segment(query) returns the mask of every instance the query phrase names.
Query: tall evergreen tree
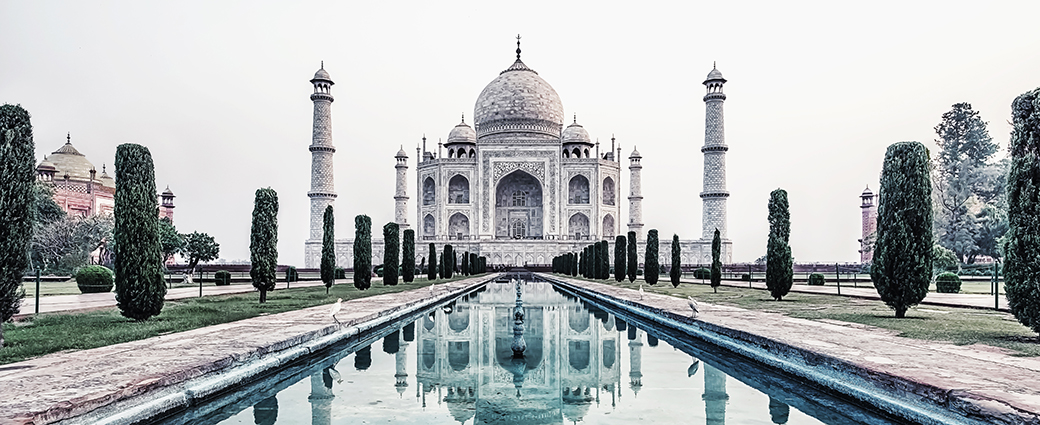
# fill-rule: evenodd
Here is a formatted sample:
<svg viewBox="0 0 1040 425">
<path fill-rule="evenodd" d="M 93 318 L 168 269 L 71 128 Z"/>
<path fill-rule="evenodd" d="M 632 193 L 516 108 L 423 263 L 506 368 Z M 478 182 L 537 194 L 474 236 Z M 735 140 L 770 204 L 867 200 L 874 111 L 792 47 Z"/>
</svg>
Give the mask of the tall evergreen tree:
<svg viewBox="0 0 1040 425">
<path fill-rule="evenodd" d="M 636 280 L 638 268 L 637 246 L 636 233 L 633 231 L 629 231 L 627 238 L 628 243 L 627 250 L 627 264 L 626 269 L 630 283 Z"/>
<path fill-rule="evenodd" d="M 428 280 L 432 282 L 436 280 L 438 275 L 438 269 L 440 264 L 437 259 L 436 249 L 434 243 L 430 243 L 429 246 L 428 276 Z"/>
<path fill-rule="evenodd" d="M 116 174 L 116 189 L 114 197 L 114 221 L 113 238 L 116 246 L 115 267 L 116 300 L 123 316 L 140 321 L 159 314 L 163 306 L 166 289 L 163 273 L 162 254 L 158 231 L 157 200 L 152 158 L 147 147 L 134 144 L 124 144 L 117 147 L 115 162 Z"/>
<path fill-rule="evenodd" d="M 398 285 L 398 280 L 399 254 L 400 249 L 399 226 L 396 222 L 389 222 L 383 227 L 384 245 L 383 272 L 383 281 L 384 285 Z"/>
<path fill-rule="evenodd" d="M 263 188 L 256 191 L 252 217 L 250 249 L 251 259 L 250 275 L 253 285 L 260 291 L 260 303 L 265 303 L 267 298 L 267 292 L 274 290 L 277 282 L 276 272 L 278 255 L 277 246 L 278 227 L 277 216 L 279 207 L 277 194 L 272 188 Z M 117 240 L 117 258 L 121 255 L 122 249 Z"/>
<path fill-rule="evenodd" d="M 610 260 L 609 243 L 605 240 L 599 242 L 600 250 L 601 270 L 601 274 L 598 278 L 605 280 L 610 278 Z"/>
<path fill-rule="evenodd" d="M 771 192 L 768 205 L 770 230 L 767 243 L 766 276 L 766 286 L 775 300 L 782 300 L 782 297 L 788 294 L 793 284 L 793 261 L 789 244 L 790 224 L 789 204 L 786 191 L 782 189 L 777 189 Z"/>
<path fill-rule="evenodd" d="M 366 215 L 359 215 L 355 217 L 355 236 L 354 245 L 353 272 L 354 286 L 360 290 L 366 290 L 371 287 L 372 269 L 371 221 L 370 217 Z"/>
<path fill-rule="evenodd" d="M 646 249 L 644 261 L 645 265 L 644 270 L 644 280 L 650 285 L 655 285 L 658 281 L 660 272 L 659 263 L 659 243 L 658 232 L 655 228 L 648 231 Z"/>
<path fill-rule="evenodd" d="M 712 245 L 711 285 L 713 291 L 717 293 L 717 289 L 721 284 L 721 263 L 720 259 L 721 253 L 721 235 L 719 229 L 716 227 L 714 234 Z"/>
<path fill-rule="evenodd" d="M 621 282 L 625 279 L 627 262 L 626 253 L 627 244 L 626 237 L 618 234 L 615 239 L 614 260 L 615 266 L 615 279 L 617 282 Z"/>
<path fill-rule="evenodd" d="M 326 288 L 327 295 L 335 280 L 335 270 L 336 266 L 335 249 L 334 243 L 335 239 L 334 230 L 334 220 L 333 205 L 328 205 L 324 211 L 323 220 L 323 235 L 322 252 L 320 264 L 320 277 Z"/>
<path fill-rule="evenodd" d="M 22 277 L 29 264 L 29 251 L 32 238 L 35 201 L 35 170 L 33 130 L 29 113 L 20 106 L 6 104 L 0 107 L 0 349 L 4 344 L 2 325 L 19 311 L 24 292 L 21 286 Z"/>
<path fill-rule="evenodd" d="M 469 260 L 470 254 L 467 250 L 463 254 L 461 262 L 461 272 L 464 277 L 470 275 L 470 265 Z"/>
<path fill-rule="evenodd" d="M 923 144 L 916 142 L 899 142 L 888 147 L 882 170 L 877 221 L 877 239 L 874 250 L 871 277 L 882 301 L 894 310 L 897 318 L 905 317 L 906 310 L 924 299 L 928 292 L 932 269 L 933 222 L 931 188 L 929 169 L 928 151 Z"/>
<path fill-rule="evenodd" d="M 1006 297 L 1011 311 L 1020 322 L 1040 334 L 1040 287 L 1036 286 L 1040 279 L 1040 232 L 1040 172 L 1040 117 L 1040 88 L 1019 95 L 1012 104 L 1012 122 L 1013 128 L 1010 143 L 1011 164 L 1008 176 L 1008 187 L 1007 191 L 1009 228 L 1004 243 L 1005 264 L 1004 268 Z"/>
<path fill-rule="evenodd" d="M 402 278 L 405 283 L 409 283 L 414 281 L 416 265 L 415 260 L 415 250 L 414 229 L 407 229 L 403 232 L 402 267 Z"/>
<path fill-rule="evenodd" d="M 570 273 L 572 277 L 578 277 L 578 254 L 573 252 L 569 253 L 571 265 L 571 269 Z"/>
<path fill-rule="evenodd" d="M 585 277 L 585 260 L 584 262 L 585 254 L 585 249 L 584 247 L 580 253 L 579 252 L 578 259 L 578 272 L 580 276 Z"/>
<path fill-rule="evenodd" d="M 444 265 L 444 269 L 443 278 L 450 278 L 453 276 L 453 272 L 455 268 L 455 254 L 452 245 L 446 244 L 443 251 L 442 256 Z"/>
<path fill-rule="evenodd" d="M 599 257 L 600 255 L 598 242 L 589 246 L 591 256 L 590 265 L 590 278 L 595 279 L 599 279 L 601 270 L 601 262 Z"/>
<path fill-rule="evenodd" d="M 679 242 L 679 237 L 674 233 L 671 248 L 671 257 L 670 280 L 673 287 L 678 287 L 680 283 L 681 273 L 681 248 Z"/>
</svg>

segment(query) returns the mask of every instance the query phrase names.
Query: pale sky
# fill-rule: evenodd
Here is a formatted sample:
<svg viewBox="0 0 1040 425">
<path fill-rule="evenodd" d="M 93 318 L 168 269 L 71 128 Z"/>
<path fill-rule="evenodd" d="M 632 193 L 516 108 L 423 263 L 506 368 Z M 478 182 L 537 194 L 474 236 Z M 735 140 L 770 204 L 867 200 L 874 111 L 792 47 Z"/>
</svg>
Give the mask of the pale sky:
<svg viewBox="0 0 1040 425">
<path fill-rule="evenodd" d="M 74 145 L 97 167 L 111 166 L 119 143 L 141 143 L 152 151 L 159 190 L 168 185 L 176 194 L 175 224 L 180 232 L 201 231 L 216 237 L 224 260 L 247 260 L 254 190 L 270 186 L 279 193 L 279 263 L 303 266 L 303 244 L 308 232 L 312 77 L 322 60 L 333 81 L 337 237 L 353 237 L 353 216 L 370 214 L 374 229 L 393 219 L 394 155 L 402 144 L 409 155 L 409 222 L 415 224 L 415 147 L 425 132 L 434 147 L 466 113 L 468 123 L 479 91 L 514 61 L 515 34 L 523 34 L 523 60 L 557 90 L 566 110 L 607 148 L 614 133 L 626 158 L 635 144 L 643 156 L 644 223 L 668 238 L 696 239 L 700 236 L 704 124 L 703 81 L 715 61 L 725 76 L 729 226 L 736 262 L 752 261 L 766 252 L 768 192 L 778 187 L 788 190 L 791 208 L 791 246 L 797 262 L 856 262 L 860 231 L 859 195 L 867 184 L 876 189 L 886 146 L 899 141 L 918 140 L 935 150 L 933 129 L 953 103 L 968 102 L 981 113 L 1004 156 L 1009 134 L 1010 102 L 1019 94 L 1040 86 L 1040 1 L 708 2 L 169 2 L 0 1 L 0 103 L 22 104 L 32 115 L 38 159 L 62 146 L 69 131 Z M 629 196 L 626 159 L 622 197 Z M 625 202 L 620 223 L 628 222 Z"/>
</svg>

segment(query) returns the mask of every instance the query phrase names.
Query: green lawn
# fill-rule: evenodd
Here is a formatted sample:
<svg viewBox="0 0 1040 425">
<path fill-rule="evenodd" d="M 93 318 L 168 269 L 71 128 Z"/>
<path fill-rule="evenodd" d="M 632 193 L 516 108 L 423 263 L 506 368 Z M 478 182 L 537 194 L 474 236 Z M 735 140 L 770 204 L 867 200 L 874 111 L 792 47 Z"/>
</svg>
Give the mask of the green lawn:
<svg viewBox="0 0 1040 425">
<path fill-rule="evenodd" d="M 666 277 L 654 286 L 644 285 L 644 291 L 682 297 L 691 296 L 700 301 L 713 304 L 734 306 L 751 310 L 771 311 L 792 317 L 816 320 L 835 320 L 863 324 L 896 331 L 900 336 L 917 339 L 945 341 L 959 345 L 982 344 L 1009 349 L 1022 356 L 1040 356 L 1040 341 L 1035 333 L 1021 324 L 1009 313 L 987 310 L 933 306 L 920 306 L 910 309 L 905 319 L 896 319 L 892 310 L 880 301 L 848 297 L 799 293 L 791 293 L 779 302 L 772 300 L 767 291 L 744 288 L 721 286 L 715 294 L 709 285 L 693 284 L 683 284 L 674 289 Z M 612 279 L 598 282 L 637 290 L 642 281 L 618 283 Z"/>
<path fill-rule="evenodd" d="M 324 287 L 281 289 L 268 293 L 268 303 L 258 304 L 258 293 L 253 293 L 185 299 L 166 302 L 161 314 L 143 322 L 136 322 L 122 317 L 117 308 L 78 313 L 58 313 L 42 314 L 24 321 L 4 323 L 5 346 L 0 351 L 0 364 L 6 364 L 60 351 L 89 349 L 240 320 L 267 314 L 278 313 L 332 303 L 338 298 L 348 300 L 414 289 L 430 285 L 426 279 L 417 279 L 414 283 L 385 286 L 376 281 L 368 291 L 358 291 L 350 283 L 335 285 L 327 296 Z M 436 280 L 438 284 L 473 276 Z"/>
<path fill-rule="evenodd" d="M 74 278 L 66 281 L 56 282 L 40 282 L 40 292 L 41 296 L 59 295 L 79 295 L 81 293 Z M 25 296 L 28 301 L 35 297 L 36 290 L 36 286 L 35 282 L 23 282 L 23 287 L 25 291 Z M 172 288 L 185 287 L 198 287 L 197 281 L 192 284 L 185 284 L 182 280 L 178 280 L 172 283 Z M 203 286 L 215 286 L 214 282 L 204 282 Z"/>
</svg>

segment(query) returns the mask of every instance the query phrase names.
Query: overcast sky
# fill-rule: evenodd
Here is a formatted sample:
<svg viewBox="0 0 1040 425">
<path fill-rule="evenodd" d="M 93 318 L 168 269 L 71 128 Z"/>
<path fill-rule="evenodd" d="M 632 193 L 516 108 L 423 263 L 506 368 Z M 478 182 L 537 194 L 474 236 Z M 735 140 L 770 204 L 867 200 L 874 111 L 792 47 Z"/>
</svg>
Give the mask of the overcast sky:
<svg viewBox="0 0 1040 425">
<path fill-rule="evenodd" d="M 375 227 L 393 219 L 394 155 L 402 144 L 409 155 L 410 223 L 415 223 L 415 147 L 424 132 L 435 146 L 466 113 L 468 122 L 480 90 L 513 62 L 516 33 L 523 34 L 523 59 L 560 94 L 568 118 L 574 113 L 593 137 L 608 145 L 614 133 L 626 158 L 635 144 L 643 156 L 644 223 L 667 237 L 700 238 L 704 120 L 703 81 L 715 60 L 725 77 L 729 223 L 735 261 L 751 261 L 764 254 L 768 229 L 766 220 L 769 191 L 779 187 L 790 192 L 792 250 L 797 261 L 857 262 L 860 227 L 859 195 L 867 184 L 876 189 L 886 146 L 899 141 L 918 140 L 935 150 L 934 128 L 953 103 L 970 102 L 980 113 L 1005 155 L 1009 131 L 1010 104 L 1016 95 L 1040 86 L 1040 1 L 1015 1 L 729 2 L 189 2 L 0 1 L 0 103 L 22 104 L 32 115 L 38 159 L 62 146 L 69 131 L 74 145 L 98 167 L 112 164 L 117 144 L 140 143 L 152 150 L 159 190 L 168 185 L 176 194 L 175 223 L 180 232 L 200 231 L 216 236 L 224 259 L 248 260 L 249 229 L 255 189 L 270 186 L 279 192 L 279 263 L 301 265 L 307 230 L 312 112 L 310 80 L 322 60 L 333 81 L 337 237 L 353 237 L 353 215 L 370 214 Z M 621 183 L 627 198 L 627 171 Z"/>
</svg>

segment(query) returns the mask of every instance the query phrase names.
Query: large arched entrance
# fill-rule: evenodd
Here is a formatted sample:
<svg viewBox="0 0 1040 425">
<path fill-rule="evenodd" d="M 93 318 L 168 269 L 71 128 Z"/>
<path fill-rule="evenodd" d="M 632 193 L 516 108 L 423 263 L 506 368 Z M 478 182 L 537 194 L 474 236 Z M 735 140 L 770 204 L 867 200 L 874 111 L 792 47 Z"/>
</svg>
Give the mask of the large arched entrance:
<svg viewBox="0 0 1040 425">
<path fill-rule="evenodd" d="M 523 171 L 517 170 L 503 177 L 498 183 L 496 189 L 495 212 L 495 238 L 534 239 L 540 239 L 543 235 L 543 200 L 541 183 L 533 176 Z"/>
</svg>

